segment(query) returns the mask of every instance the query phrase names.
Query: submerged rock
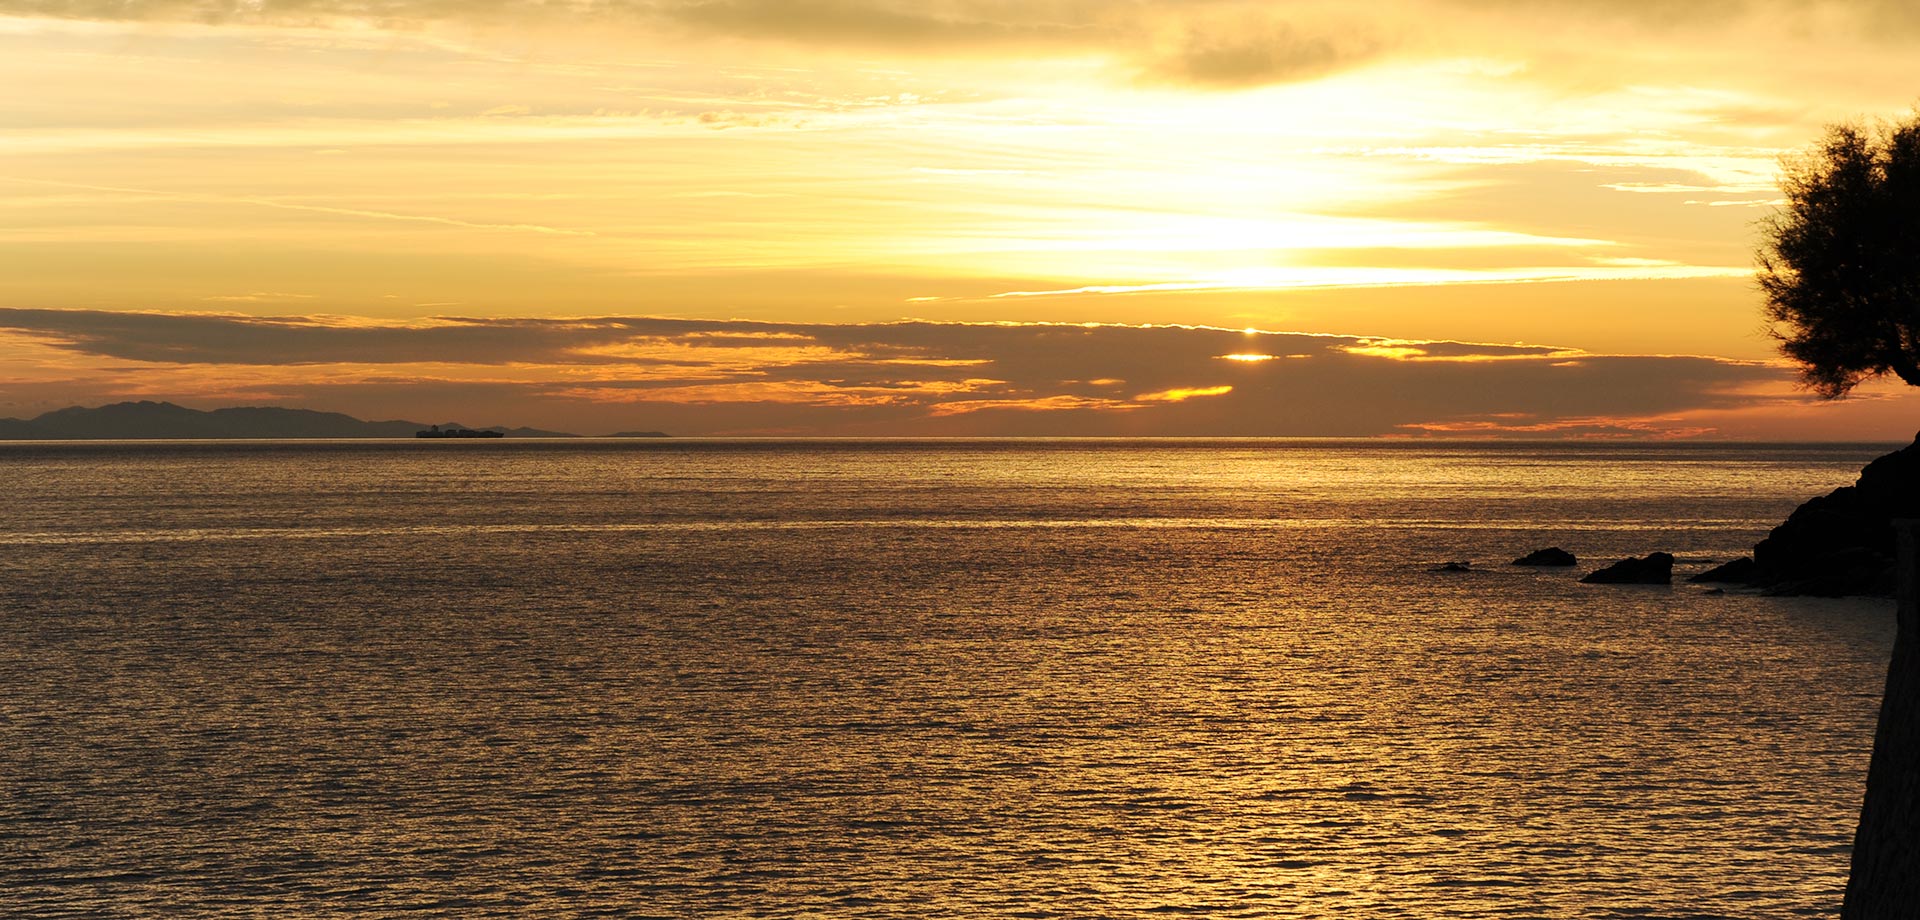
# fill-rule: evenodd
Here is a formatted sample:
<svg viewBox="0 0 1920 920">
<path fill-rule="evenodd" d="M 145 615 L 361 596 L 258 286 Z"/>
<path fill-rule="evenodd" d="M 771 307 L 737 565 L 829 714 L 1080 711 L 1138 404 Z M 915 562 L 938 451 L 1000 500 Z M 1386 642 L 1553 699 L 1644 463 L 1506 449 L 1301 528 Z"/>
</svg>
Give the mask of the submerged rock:
<svg viewBox="0 0 1920 920">
<path fill-rule="evenodd" d="M 1719 583 L 1754 584 L 1759 577 L 1760 569 L 1751 557 L 1741 557 L 1690 577 L 1688 581 L 1694 583 Z"/>
<path fill-rule="evenodd" d="M 1556 546 L 1534 551 L 1524 556 L 1514 560 L 1512 564 L 1526 566 L 1574 566 L 1577 562 L 1575 555 Z"/>
<path fill-rule="evenodd" d="M 1434 567 L 1430 570 L 1436 572 L 1467 572 L 1471 571 L 1471 566 L 1470 562 L 1464 561 L 1450 561 Z"/>
<path fill-rule="evenodd" d="M 1663 552 L 1656 552 L 1642 558 L 1630 557 L 1584 576 L 1581 581 L 1585 583 L 1626 584 L 1670 584 L 1674 556 Z"/>
</svg>

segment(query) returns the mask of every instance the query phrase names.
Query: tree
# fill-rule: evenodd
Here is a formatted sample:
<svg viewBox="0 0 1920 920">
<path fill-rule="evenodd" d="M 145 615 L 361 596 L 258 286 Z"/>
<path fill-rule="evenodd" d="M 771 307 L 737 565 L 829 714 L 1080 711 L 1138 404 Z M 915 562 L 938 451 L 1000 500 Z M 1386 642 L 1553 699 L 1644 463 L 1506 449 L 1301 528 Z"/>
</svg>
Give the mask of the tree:
<svg viewBox="0 0 1920 920">
<path fill-rule="evenodd" d="M 1800 364 L 1803 383 L 1825 398 L 1838 398 L 1863 381 L 1889 373 L 1920 387 L 1920 112 L 1905 122 L 1884 127 L 1836 126 L 1809 152 L 1787 163 L 1781 182 L 1787 206 L 1763 226 L 1759 280 L 1766 297 L 1766 312 L 1783 352 Z M 1878 722 L 1842 916 L 1846 920 L 1920 916 L 1920 525 L 1908 523 L 1900 532 L 1898 625 Z"/>
<path fill-rule="evenodd" d="M 1763 243 L 1758 255 L 1760 285 L 1766 296 L 1766 313 L 1783 352 L 1801 365 L 1802 381 L 1822 397 L 1838 398 L 1863 381 L 1890 373 L 1911 385 L 1920 386 L 1920 114 L 1891 126 L 1836 125 L 1814 149 L 1788 162 L 1780 183 L 1787 206 L 1763 225 Z"/>
</svg>

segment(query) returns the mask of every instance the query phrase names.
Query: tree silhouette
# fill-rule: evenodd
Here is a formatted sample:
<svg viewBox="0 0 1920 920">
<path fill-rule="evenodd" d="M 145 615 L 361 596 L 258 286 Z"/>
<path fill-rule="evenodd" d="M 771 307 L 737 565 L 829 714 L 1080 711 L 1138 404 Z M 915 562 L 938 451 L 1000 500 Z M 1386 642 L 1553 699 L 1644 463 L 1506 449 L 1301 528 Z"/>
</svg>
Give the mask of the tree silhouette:
<svg viewBox="0 0 1920 920">
<path fill-rule="evenodd" d="M 1800 364 L 1803 383 L 1823 397 L 1839 398 L 1863 381 L 1889 373 L 1920 387 L 1920 112 L 1906 122 L 1874 128 L 1839 124 L 1809 152 L 1787 163 L 1781 183 L 1787 206 L 1763 226 L 1759 280 L 1766 297 L 1766 313 L 1783 352 Z M 1900 533 L 1900 591 L 1896 637 L 1881 707 L 1842 915 L 1845 920 L 1920 917 L 1920 570 L 1920 525 L 1907 524 Z"/>
<path fill-rule="evenodd" d="M 1802 381 L 1822 397 L 1838 398 L 1866 379 L 1890 373 L 1911 385 L 1920 386 L 1920 112 L 1906 122 L 1878 128 L 1837 124 L 1814 149 L 1788 162 L 1781 183 L 1787 206 L 1763 225 L 1759 280 L 1766 297 L 1766 312 L 1783 352 L 1801 364 Z"/>
</svg>

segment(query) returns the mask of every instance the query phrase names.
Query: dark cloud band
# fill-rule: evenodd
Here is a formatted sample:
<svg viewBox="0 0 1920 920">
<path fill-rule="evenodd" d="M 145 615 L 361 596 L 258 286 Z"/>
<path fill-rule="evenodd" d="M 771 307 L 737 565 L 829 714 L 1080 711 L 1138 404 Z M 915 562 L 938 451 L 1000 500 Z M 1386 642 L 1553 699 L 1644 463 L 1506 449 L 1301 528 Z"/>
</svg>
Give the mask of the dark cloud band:
<svg viewBox="0 0 1920 920">
<path fill-rule="evenodd" d="M 1183 326 L 903 323 L 834 325 L 630 317 L 538 318 L 447 318 L 407 324 L 322 318 L 0 309 L 0 327 L 16 337 L 92 358 L 141 363 L 114 370 L 120 381 L 193 369 L 200 379 L 258 380 L 262 398 L 296 391 L 309 404 L 328 404 L 328 392 L 389 395 L 390 412 L 405 413 L 408 389 L 459 390 L 449 366 L 513 372 L 485 386 L 526 399 L 609 405 L 645 405 L 650 417 L 679 417 L 683 433 L 782 431 L 791 433 L 1232 435 L 1375 436 L 1409 429 L 1544 432 L 1695 411 L 1736 409 L 1775 400 L 1789 373 L 1777 366 L 1704 357 L 1593 355 L 1545 346 L 1279 333 Z"/>
</svg>

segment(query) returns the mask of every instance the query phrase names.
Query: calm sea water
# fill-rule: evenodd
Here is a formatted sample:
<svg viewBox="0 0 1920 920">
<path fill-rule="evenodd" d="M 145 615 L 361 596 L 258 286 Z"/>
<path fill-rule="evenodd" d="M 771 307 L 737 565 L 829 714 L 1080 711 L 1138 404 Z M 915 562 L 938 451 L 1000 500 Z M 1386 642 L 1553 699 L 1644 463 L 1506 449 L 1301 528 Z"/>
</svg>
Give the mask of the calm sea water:
<svg viewBox="0 0 1920 920">
<path fill-rule="evenodd" d="M 1586 563 L 1665 549 L 1690 573 L 1742 552 L 1802 499 L 1849 482 L 1881 446 L 1460 445 L 1293 442 L 509 442 L 0 445 L 0 913 L 37 916 L 1111 917 L 1193 912 L 1232 917 L 1774 917 L 1832 914 L 1839 904 L 1893 623 L 1889 603 L 1710 595 L 1698 588 L 1580 586 Z M 1584 558 L 1576 572 L 1520 570 L 1505 560 L 1556 543 Z M 1431 571 L 1447 560 L 1473 560 L 1466 574 Z"/>
</svg>

